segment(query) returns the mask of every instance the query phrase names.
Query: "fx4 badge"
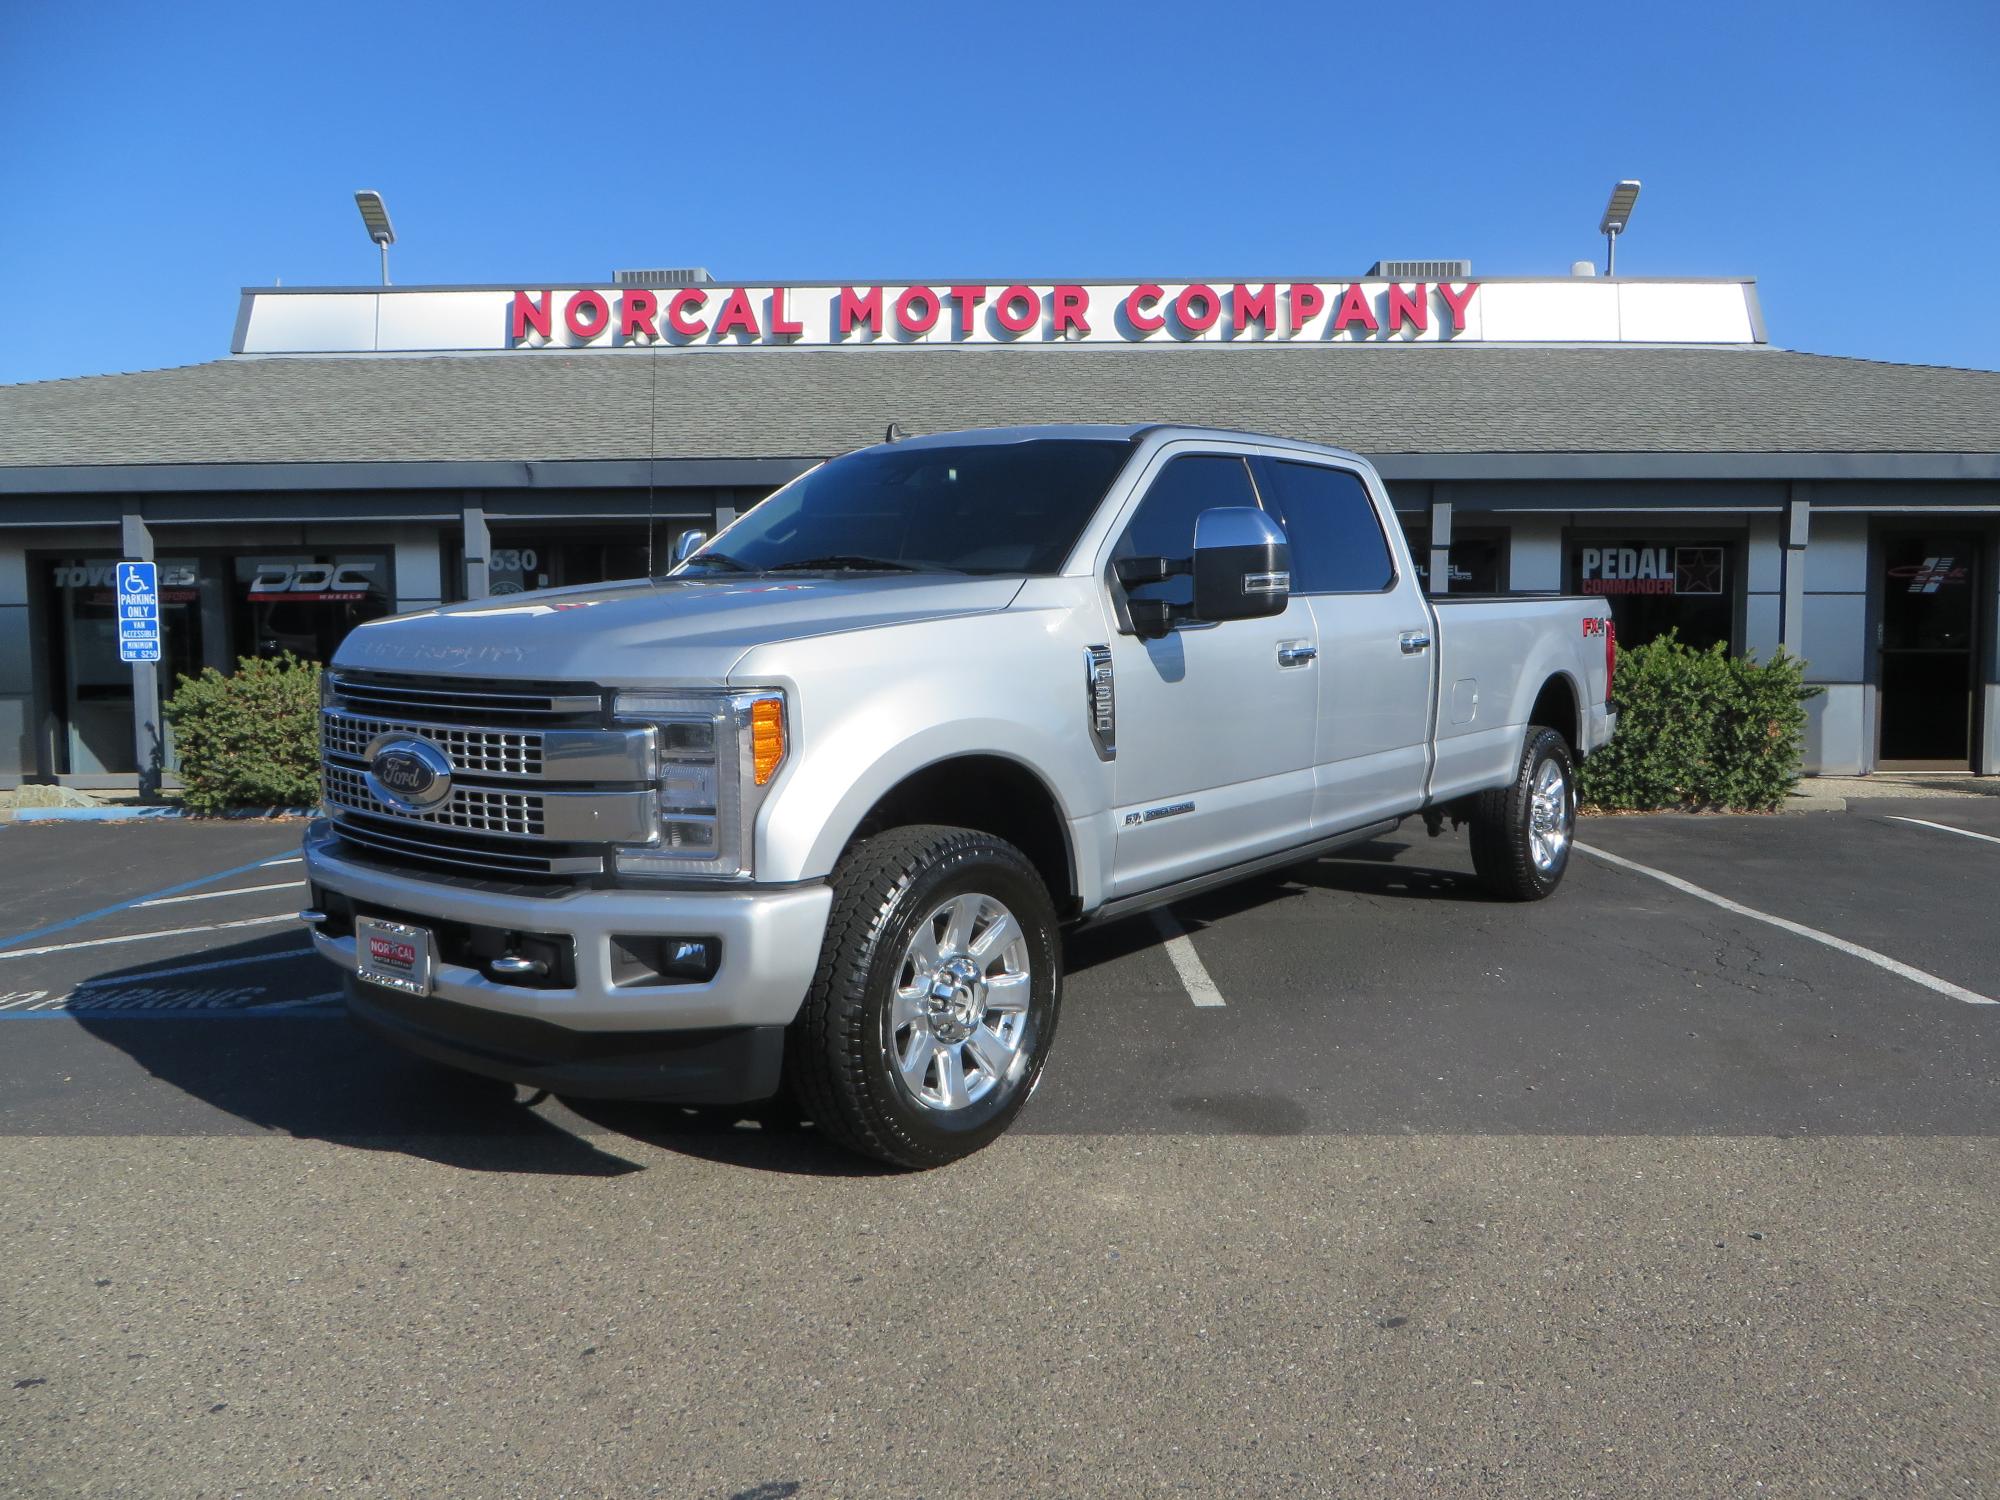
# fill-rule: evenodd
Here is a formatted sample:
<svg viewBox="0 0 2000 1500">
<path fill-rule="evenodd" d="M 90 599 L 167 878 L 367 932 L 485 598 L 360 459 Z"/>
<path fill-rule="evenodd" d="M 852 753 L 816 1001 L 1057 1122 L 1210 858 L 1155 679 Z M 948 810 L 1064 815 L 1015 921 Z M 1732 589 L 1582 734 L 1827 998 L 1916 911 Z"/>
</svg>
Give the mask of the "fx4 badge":
<svg viewBox="0 0 2000 1500">
<path fill-rule="evenodd" d="M 1196 805 L 1194 801 L 1190 800 L 1142 811 L 1129 812 L 1125 816 L 1123 826 L 1130 827 L 1192 812 Z"/>
</svg>

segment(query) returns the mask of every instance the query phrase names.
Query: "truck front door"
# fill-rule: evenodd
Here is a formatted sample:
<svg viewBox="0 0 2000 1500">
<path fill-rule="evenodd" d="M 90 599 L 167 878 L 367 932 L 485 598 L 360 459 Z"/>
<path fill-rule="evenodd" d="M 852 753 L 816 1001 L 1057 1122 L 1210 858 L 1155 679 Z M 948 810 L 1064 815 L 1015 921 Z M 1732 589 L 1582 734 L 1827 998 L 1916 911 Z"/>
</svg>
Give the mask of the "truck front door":
<svg viewBox="0 0 2000 1500">
<path fill-rule="evenodd" d="M 1114 809 L 1117 826 L 1110 895 L 1114 898 L 1145 891 L 1306 840 L 1312 807 L 1318 670 L 1315 628 L 1308 601 L 1293 598 L 1284 614 L 1262 619 L 1184 624 L 1157 640 L 1117 633 L 1112 643 L 1117 720 Z M 1261 506 L 1244 455 L 1164 448 L 1151 469 L 1141 498 L 1110 553 L 1110 559 L 1138 556 L 1184 559 L 1192 554 L 1196 517 L 1217 507 Z M 1190 603 L 1191 580 L 1174 578 L 1135 589 L 1133 597 Z"/>
</svg>

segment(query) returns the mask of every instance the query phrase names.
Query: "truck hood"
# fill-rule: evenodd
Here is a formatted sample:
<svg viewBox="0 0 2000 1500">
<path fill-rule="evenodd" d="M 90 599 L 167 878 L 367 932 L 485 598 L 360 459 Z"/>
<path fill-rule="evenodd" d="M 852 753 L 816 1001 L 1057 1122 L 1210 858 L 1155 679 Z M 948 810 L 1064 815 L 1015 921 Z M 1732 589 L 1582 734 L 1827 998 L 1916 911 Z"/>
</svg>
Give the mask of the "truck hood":
<svg viewBox="0 0 2000 1500">
<path fill-rule="evenodd" d="M 763 644 L 1004 609 L 1019 592 L 1023 579 L 923 575 L 775 575 L 641 580 L 488 598 L 367 622 L 351 632 L 337 651 L 332 665 L 349 669 L 601 683 L 634 686 L 723 682 L 747 650 Z"/>
</svg>

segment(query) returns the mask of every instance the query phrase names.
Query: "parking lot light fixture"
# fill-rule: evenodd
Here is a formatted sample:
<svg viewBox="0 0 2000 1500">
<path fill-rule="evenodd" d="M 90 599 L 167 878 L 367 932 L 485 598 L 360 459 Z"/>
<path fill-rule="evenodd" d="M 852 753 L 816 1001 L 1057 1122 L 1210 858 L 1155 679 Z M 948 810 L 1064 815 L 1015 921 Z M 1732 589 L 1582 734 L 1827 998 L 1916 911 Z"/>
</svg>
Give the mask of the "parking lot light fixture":
<svg viewBox="0 0 2000 1500">
<path fill-rule="evenodd" d="M 1617 238 L 1626 228 L 1641 188 L 1640 180 L 1629 179 L 1620 181 L 1614 185 L 1600 222 L 1600 232 L 1607 238 L 1607 277 L 1615 275 L 1615 255 Z"/>
<path fill-rule="evenodd" d="M 395 241 L 395 234 L 381 194 L 374 190 L 357 190 L 355 199 L 365 226 L 371 238 L 380 248 L 381 262 L 381 285 L 390 285 L 388 265 L 388 247 Z"/>
</svg>

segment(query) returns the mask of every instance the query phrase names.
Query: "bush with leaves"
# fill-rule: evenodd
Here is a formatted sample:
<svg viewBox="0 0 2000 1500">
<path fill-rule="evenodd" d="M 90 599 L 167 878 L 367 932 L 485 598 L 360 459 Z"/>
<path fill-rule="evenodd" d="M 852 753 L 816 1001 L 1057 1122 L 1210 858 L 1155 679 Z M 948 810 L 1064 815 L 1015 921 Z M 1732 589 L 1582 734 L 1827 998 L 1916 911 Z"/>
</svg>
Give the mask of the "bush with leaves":
<svg viewBox="0 0 2000 1500">
<path fill-rule="evenodd" d="M 244 657 L 230 676 L 208 667 L 197 677 L 183 676 L 164 709 L 174 733 L 186 807 L 196 812 L 213 812 L 235 806 L 311 807 L 319 802 L 319 665 L 286 653 L 276 658 Z"/>
<path fill-rule="evenodd" d="M 1615 692 L 1619 707 L 1619 726 L 1613 741 L 1578 768 L 1579 801 L 1611 810 L 1708 809 L 1771 811 L 1780 806 L 1798 780 L 1806 701 L 1823 691 L 1803 683 L 1804 662 L 1779 650 L 1766 662 L 1730 656 L 1722 643 L 1705 650 L 1690 649 L 1672 632 L 1646 645 L 1619 651 Z"/>
</svg>

